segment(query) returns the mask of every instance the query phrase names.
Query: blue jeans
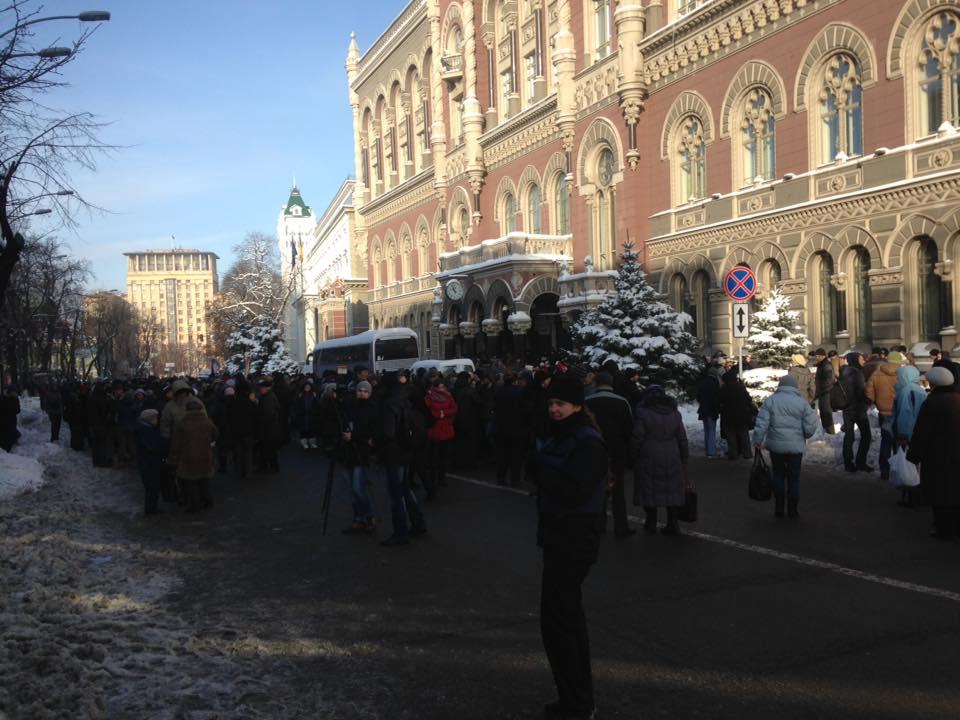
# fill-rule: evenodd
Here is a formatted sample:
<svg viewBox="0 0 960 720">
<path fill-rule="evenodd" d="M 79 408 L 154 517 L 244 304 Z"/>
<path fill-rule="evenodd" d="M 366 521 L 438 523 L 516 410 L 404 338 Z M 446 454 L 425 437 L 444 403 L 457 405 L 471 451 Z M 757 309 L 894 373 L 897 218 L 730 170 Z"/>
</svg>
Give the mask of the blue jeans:
<svg viewBox="0 0 960 720">
<path fill-rule="evenodd" d="M 889 477 L 889 460 L 893 449 L 894 441 L 892 422 L 893 418 L 892 415 L 879 415 L 880 435 L 879 462 L 882 477 Z"/>
<path fill-rule="evenodd" d="M 717 455 L 717 447 L 716 443 L 717 435 L 717 418 L 703 418 L 705 453 L 708 457 Z"/>
<path fill-rule="evenodd" d="M 409 466 L 400 464 L 385 465 L 388 492 L 390 497 L 393 535 L 399 538 L 406 538 L 409 532 L 408 519 L 409 513 L 409 525 L 417 529 L 425 529 L 425 520 L 418 501 L 409 485 Z"/>
<path fill-rule="evenodd" d="M 771 471 L 773 491 L 775 495 L 782 496 L 786 485 L 786 495 L 791 498 L 799 498 L 799 479 L 802 461 L 802 454 L 787 454 L 770 452 L 771 462 Z"/>
<path fill-rule="evenodd" d="M 369 468 L 365 466 L 355 466 L 347 468 L 350 475 L 354 522 L 369 522 L 373 516 L 372 504 L 368 487 L 368 474 Z"/>
</svg>

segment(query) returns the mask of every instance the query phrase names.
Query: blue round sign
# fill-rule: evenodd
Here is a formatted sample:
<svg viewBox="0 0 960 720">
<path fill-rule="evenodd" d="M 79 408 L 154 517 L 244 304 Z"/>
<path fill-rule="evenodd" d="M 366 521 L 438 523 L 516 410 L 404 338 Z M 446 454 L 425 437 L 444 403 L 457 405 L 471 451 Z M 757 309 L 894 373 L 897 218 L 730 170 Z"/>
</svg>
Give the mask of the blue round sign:
<svg viewBox="0 0 960 720">
<path fill-rule="evenodd" d="M 757 284 L 756 277 L 752 270 L 746 267 L 738 266 L 729 271 L 724 280 L 724 289 L 726 294 L 733 300 L 739 302 L 746 302 L 753 298 L 757 288 Z"/>
</svg>

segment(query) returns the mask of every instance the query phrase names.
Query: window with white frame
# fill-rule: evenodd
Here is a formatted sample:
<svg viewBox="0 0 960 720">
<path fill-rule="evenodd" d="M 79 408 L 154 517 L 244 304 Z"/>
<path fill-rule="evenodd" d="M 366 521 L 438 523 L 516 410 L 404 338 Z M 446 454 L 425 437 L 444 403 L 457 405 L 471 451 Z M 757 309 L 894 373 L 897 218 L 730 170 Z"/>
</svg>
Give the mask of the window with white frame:
<svg viewBox="0 0 960 720">
<path fill-rule="evenodd" d="M 611 0 L 593 0 L 594 30 L 594 45 L 595 53 L 594 62 L 599 61 L 611 54 L 612 50 L 611 42 L 612 38 L 611 19 Z"/>
<path fill-rule="evenodd" d="M 960 124 L 960 15 L 946 11 L 935 15 L 928 20 L 924 29 L 922 44 L 918 59 L 920 70 L 919 74 L 921 131 L 927 134 L 935 133 L 943 122 L 948 121 L 956 127 Z"/>
<path fill-rule="evenodd" d="M 740 186 L 745 187 L 759 180 L 772 180 L 775 175 L 775 122 L 773 101 L 767 89 L 760 87 L 753 87 L 742 97 L 740 105 L 741 132 L 740 159 Z"/>
<path fill-rule="evenodd" d="M 537 60 L 536 53 L 529 53 L 524 59 L 525 98 L 528 104 L 534 101 L 536 89 L 535 86 L 535 81 L 537 77 Z"/>
<path fill-rule="evenodd" d="M 820 164 L 827 164 L 835 160 L 838 154 L 842 153 L 849 157 L 863 154 L 863 96 L 861 72 L 858 62 L 848 54 L 840 53 L 828 58 L 822 70 L 822 84 L 819 91 L 818 104 L 820 123 L 818 137 L 818 160 Z"/>
<path fill-rule="evenodd" d="M 616 159 L 610 147 L 604 146 L 597 155 L 595 175 L 596 179 L 596 189 L 592 204 L 594 264 L 598 270 L 614 269 L 616 265 L 615 188 L 613 184 L 613 178 L 618 169 Z"/>
<path fill-rule="evenodd" d="M 516 231 L 516 214 L 517 210 L 516 199 L 513 193 L 508 191 L 505 194 L 502 201 L 502 215 L 501 226 L 504 234 Z"/>
<path fill-rule="evenodd" d="M 542 199 L 540 187 L 535 183 L 531 183 L 528 188 L 527 195 L 527 217 L 526 228 L 528 232 L 538 234 L 542 232 L 541 215 L 541 209 Z"/>
<path fill-rule="evenodd" d="M 554 225 L 556 233 L 562 235 L 569 234 L 570 230 L 569 203 L 569 186 L 566 173 L 561 172 L 556 175 L 556 181 L 554 184 Z"/>
<path fill-rule="evenodd" d="M 676 134 L 677 159 L 680 182 L 679 190 L 681 203 L 704 197 L 706 192 L 705 141 L 702 121 L 695 115 L 688 115 L 680 121 Z"/>
</svg>

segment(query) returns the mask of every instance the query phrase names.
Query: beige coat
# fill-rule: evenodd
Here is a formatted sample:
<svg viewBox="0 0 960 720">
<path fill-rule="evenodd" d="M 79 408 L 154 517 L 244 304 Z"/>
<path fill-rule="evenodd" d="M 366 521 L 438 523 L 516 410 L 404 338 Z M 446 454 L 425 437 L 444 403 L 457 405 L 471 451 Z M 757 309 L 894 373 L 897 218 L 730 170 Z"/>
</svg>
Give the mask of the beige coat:
<svg viewBox="0 0 960 720">
<path fill-rule="evenodd" d="M 176 467 L 177 476 L 184 479 L 195 479 L 208 478 L 214 476 L 214 444 L 218 436 L 218 432 L 213 422 L 208 418 L 201 404 L 199 409 L 187 410 L 180 421 L 175 426 L 169 454 L 168 462 Z"/>
<path fill-rule="evenodd" d="M 793 377 L 797 380 L 800 397 L 809 403 L 813 402 L 816 396 L 816 389 L 815 376 L 807 367 L 795 365 L 788 369 L 787 374 Z"/>
</svg>

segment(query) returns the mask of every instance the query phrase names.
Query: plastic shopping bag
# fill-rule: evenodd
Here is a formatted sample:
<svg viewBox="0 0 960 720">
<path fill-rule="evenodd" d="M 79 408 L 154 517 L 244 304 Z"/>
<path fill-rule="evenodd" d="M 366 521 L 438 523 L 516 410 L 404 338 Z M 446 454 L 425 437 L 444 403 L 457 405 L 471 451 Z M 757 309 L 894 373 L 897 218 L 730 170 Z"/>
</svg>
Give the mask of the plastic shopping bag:
<svg viewBox="0 0 960 720">
<path fill-rule="evenodd" d="M 917 466 L 906 459 L 906 451 L 902 448 L 897 448 L 896 452 L 890 457 L 889 465 L 890 471 L 889 475 L 891 484 L 895 487 L 914 487 L 920 485 L 920 478 Z"/>
</svg>

